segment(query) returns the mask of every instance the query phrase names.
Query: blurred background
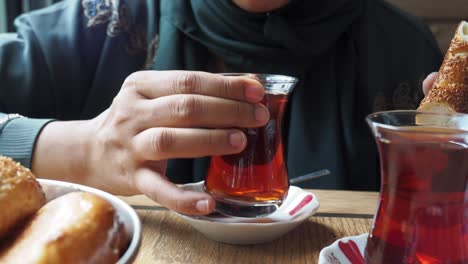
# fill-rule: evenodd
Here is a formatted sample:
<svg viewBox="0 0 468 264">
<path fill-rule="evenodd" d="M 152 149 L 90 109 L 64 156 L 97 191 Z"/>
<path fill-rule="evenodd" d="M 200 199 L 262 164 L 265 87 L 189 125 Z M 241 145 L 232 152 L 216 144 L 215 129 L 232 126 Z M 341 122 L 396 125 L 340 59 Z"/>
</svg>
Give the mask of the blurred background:
<svg viewBox="0 0 468 264">
<path fill-rule="evenodd" d="M 462 20 L 468 20 L 468 0 L 386 0 L 406 11 L 423 19 L 431 28 L 438 41 L 441 50 L 445 53 L 450 41 L 453 36 L 456 25 Z M 22 13 L 46 6 L 62 0 L 0 0 L 0 32 L 14 32 L 13 21 L 15 17 Z M 132 1 L 141 1 L 139 0 L 129 0 Z M 79 0 L 70 0 L 73 1 L 81 1 Z"/>
<path fill-rule="evenodd" d="M 0 32 L 11 32 L 15 31 L 13 26 L 13 22 L 14 18 L 18 16 L 19 14 L 50 5 L 57 2 L 62 0 L 0 0 Z"/>
</svg>

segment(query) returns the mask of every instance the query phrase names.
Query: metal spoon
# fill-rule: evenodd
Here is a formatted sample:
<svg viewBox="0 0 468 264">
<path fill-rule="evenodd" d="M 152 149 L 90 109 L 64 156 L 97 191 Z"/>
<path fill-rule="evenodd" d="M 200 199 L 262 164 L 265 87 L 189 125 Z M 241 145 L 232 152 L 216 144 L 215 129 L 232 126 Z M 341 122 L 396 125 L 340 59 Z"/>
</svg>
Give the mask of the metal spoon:
<svg viewBox="0 0 468 264">
<path fill-rule="evenodd" d="M 295 184 L 311 180 L 319 178 L 330 174 L 331 173 L 329 170 L 325 169 L 322 170 L 306 174 L 292 179 L 290 179 L 290 184 Z"/>
</svg>

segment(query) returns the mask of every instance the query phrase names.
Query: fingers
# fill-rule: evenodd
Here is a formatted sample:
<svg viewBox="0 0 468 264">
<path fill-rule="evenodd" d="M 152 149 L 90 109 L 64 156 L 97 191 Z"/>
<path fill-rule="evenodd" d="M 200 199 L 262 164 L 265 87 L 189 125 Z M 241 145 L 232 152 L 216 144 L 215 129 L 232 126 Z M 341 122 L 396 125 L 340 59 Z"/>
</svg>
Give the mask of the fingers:
<svg viewBox="0 0 468 264">
<path fill-rule="evenodd" d="M 238 127 L 256 127 L 263 126 L 269 121 L 269 113 L 267 108 L 261 104 L 253 104 L 231 100 L 199 95 L 172 95 L 150 100 L 146 100 L 137 105 L 139 114 L 135 116 L 139 122 L 139 130 L 146 129 L 152 127 L 192 127 L 215 128 Z"/>
<path fill-rule="evenodd" d="M 222 155 L 238 153 L 245 148 L 247 141 L 245 134 L 238 130 L 230 129 L 231 130 L 195 129 L 165 128 L 150 128 L 140 133 L 134 137 L 132 143 L 134 151 L 142 160 L 163 160 L 171 158 L 192 158 L 216 155 Z"/>
<path fill-rule="evenodd" d="M 192 215 L 203 215 L 211 213 L 214 209 L 215 203 L 212 197 L 205 193 L 183 190 L 179 188 L 165 178 L 160 176 L 160 175 L 149 169 L 145 168 L 140 170 L 136 173 L 135 180 L 136 186 L 140 191 L 151 199 L 172 210 L 182 213 Z"/>
<path fill-rule="evenodd" d="M 423 90 L 425 96 L 433 86 L 438 76 L 438 72 L 434 72 L 430 74 L 429 74 L 423 82 Z"/>
<path fill-rule="evenodd" d="M 255 103 L 262 101 L 264 90 L 260 82 L 252 78 L 244 77 L 231 77 L 203 72 L 181 71 L 144 71 L 135 73 L 129 76 L 125 82 L 124 86 L 133 89 L 146 98 L 152 99 L 175 94 L 196 94 L 250 102 Z"/>
</svg>

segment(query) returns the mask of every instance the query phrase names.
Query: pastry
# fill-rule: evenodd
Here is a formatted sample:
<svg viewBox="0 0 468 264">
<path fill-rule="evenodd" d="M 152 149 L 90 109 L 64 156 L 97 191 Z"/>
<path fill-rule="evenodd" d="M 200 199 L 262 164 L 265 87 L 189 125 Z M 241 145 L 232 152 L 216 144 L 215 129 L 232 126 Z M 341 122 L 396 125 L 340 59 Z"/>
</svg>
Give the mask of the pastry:
<svg viewBox="0 0 468 264">
<path fill-rule="evenodd" d="M 49 202 L 33 215 L 29 221 L 15 237 L 11 244 L 0 254 L 0 263 L 65 263 L 69 264 L 78 263 L 116 263 L 127 245 L 128 240 L 119 221 L 114 207 L 106 200 L 96 195 L 83 192 L 72 192 L 57 198 Z"/>
<path fill-rule="evenodd" d="M 459 25 L 455 33 L 455 35 L 447 52 L 435 83 L 421 103 L 418 110 L 432 112 L 452 113 L 457 112 L 464 113 L 468 113 L 468 23 L 464 21 L 459 24 Z"/>
<path fill-rule="evenodd" d="M 46 202 L 45 195 L 40 185 L 30 170 L 22 166 L 18 163 L 9 158 L 0 155 L 0 240 L 10 233 L 16 226 L 32 215 L 42 207 Z"/>
</svg>

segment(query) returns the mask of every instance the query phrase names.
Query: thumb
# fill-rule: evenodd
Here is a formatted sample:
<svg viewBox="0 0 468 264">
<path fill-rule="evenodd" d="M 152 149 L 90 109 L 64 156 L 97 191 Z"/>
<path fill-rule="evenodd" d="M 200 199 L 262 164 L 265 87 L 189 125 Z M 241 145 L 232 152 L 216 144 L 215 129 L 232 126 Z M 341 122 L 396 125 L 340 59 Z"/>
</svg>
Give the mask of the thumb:
<svg viewBox="0 0 468 264">
<path fill-rule="evenodd" d="M 434 73 L 429 74 L 423 82 L 423 89 L 424 95 L 427 95 L 429 91 L 433 86 L 439 74 L 436 72 L 432 72 Z"/>
<path fill-rule="evenodd" d="M 199 192 L 184 190 L 178 187 L 167 179 L 167 178 L 148 168 L 142 168 L 136 173 L 135 182 L 137 189 L 151 199 L 172 210 L 181 213 L 191 215 L 205 215 L 210 213 L 214 210 L 215 202 L 213 198 L 208 194 Z"/>
</svg>

